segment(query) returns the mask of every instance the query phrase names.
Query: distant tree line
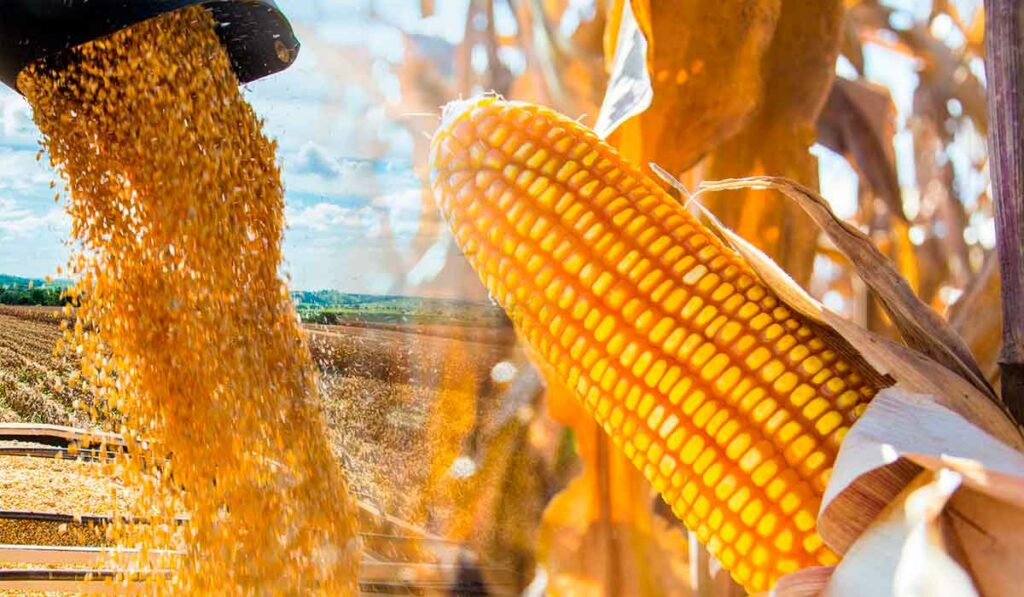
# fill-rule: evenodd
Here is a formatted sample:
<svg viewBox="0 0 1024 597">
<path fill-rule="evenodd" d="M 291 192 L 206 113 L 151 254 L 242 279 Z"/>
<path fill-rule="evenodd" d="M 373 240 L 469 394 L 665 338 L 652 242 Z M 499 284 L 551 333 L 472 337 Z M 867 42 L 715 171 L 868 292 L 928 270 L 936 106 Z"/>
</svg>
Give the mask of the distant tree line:
<svg viewBox="0 0 1024 597">
<path fill-rule="evenodd" d="M 62 289 L 53 287 L 38 287 L 30 288 L 22 286 L 0 286 L 0 304 L 15 305 L 50 306 L 63 306 L 67 301 L 62 295 Z"/>
<path fill-rule="evenodd" d="M 293 301 L 300 305 L 324 307 L 355 307 L 401 299 L 401 297 L 347 293 L 334 290 L 319 290 L 315 291 L 292 291 Z"/>
</svg>

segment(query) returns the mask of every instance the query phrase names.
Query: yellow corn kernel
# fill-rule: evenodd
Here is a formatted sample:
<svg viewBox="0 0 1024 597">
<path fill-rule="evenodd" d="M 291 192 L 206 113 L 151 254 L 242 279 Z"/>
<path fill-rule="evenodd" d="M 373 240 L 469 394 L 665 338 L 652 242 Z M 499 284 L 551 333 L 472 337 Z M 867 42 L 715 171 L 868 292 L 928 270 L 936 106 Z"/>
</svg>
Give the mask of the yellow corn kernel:
<svg viewBox="0 0 1024 597">
<path fill-rule="evenodd" d="M 743 259 L 723 245 L 653 181 L 579 123 L 542 108 L 485 97 L 449 110 L 431 145 L 432 190 L 467 257 L 493 295 L 500 299 L 523 338 L 551 348 L 544 354 L 554 372 L 591 371 L 585 388 L 615 387 L 603 395 L 637 419 L 636 426 L 605 425 L 618 445 L 625 446 L 655 488 L 660 489 L 674 511 L 750 592 L 765 591 L 786 571 L 836 560 L 815 533 L 813 515 L 821 502 L 822 472 L 832 468 L 839 446 L 832 436 L 840 423 L 852 421 L 879 388 L 858 392 L 843 390 L 865 387 L 864 365 L 846 362 L 767 289 Z M 535 255 L 556 271 L 575 301 L 556 305 L 518 304 L 514 310 L 502 298 L 516 293 L 543 298 L 546 288 L 531 271 Z M 553 178 L 545 177 L 565 203 L 559 208 L 536 196 L 531 186 L 545 174 L 531 165 L 539 154 L 560 161 Z M 477 185 L 472 155 L 503 154 L 496 168 L 521 167 L 516 178 L 494 176 L 486 189 Z M 489 247 L 494 236 L 522 250 L 502 272 L 467 247 Z M 544 231 L 565 245 L 564 255 L 544 248 L 529 234 L 520 233 L 522 220 L 545 222 Z M 518 145 L 497 145 L 480 128 L 484 121 L 518 130 Z M 616 253 L 600 249 L 579 222 L 614 236 Z M 542 132 L 556 126 L 575 142 L 556 148 Z M 579 360 L 586 346 L 607 364 L 596 373 Z M 543 307 L 556 310 L 565 329 L 553 330 L 541 314 Z M 582 346 L 574 351 L 558 340 L 570 329 Z M 513 196 L 516 209 L 507 209 L 488 195 Z M 580 317 L 591 311 L 601 324 L 596 334 Z M 596 198 L 596 189 L 611 189 L 604 200 Z M 604 425 L 602 410 L 590 409 L 594 417 Z"/>
</svg>

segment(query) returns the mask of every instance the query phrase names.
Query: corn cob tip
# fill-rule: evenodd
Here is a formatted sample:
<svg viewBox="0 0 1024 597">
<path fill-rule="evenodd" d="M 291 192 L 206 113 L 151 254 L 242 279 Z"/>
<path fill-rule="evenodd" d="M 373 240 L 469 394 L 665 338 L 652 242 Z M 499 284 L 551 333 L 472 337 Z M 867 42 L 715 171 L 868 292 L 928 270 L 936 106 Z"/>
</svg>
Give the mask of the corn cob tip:
<svg viewBox="0 0 1024 597">
<path fill-rule="evenodd" d="M 524 102 L 511 101 L 505 100 L 499 95 L 492 93 L 487 93 L 467 99 L 452 100 L 442 107 L 442 111 L 441 122 L 439 130 L 443 130 L 457 120 L 460 116 L 471 113 L 474 108 L 480 107 L 496 103 L 512 106 L 527 106 Z"/>
<path fill-rule="evenodd" d="M 486 113 L 496 107 L 515 109 L 524 109 L 532 106 L 523 102 L 508 101 L 495 94 L 486 94 L 468 99 L 453 100 L 442 107 L 441 122 L 432 139 L 429 160 L 431 167 L 431 183 L 434 182 L 439 171 L 462 170 L 474 165 L 479 168 L 480 164 L 470 164 L 459 161 L 452 162 L 453 157 L 459 155 L 465 147 L 477 141 L 474 124 L 476 120 L 486 117 Z M 458 139 L 459 143 L 451 142 L 446 145 L 445 140 L 450 138 Z"/>
<path fill-rule="evenodd" d="M 478 97 L 467 100 L 462 99 L 450 101 L 442 107 L 441 121 L 432 138 L 429 155 L 430 173 L 430 183 L 434 183 L 439 172 L 447 162 L 446 155 L 450 151 L 450 147 L 442 148 L 443 141 L 446 136 L 450 135 L 459 121 L 467 118 L 474 108 L 486 98 Z"/>
<path fill-rule="evenodd" d="M 444 129 L 450 125 L 463 114 L 472 109 L 476 102 L 483 98 L 462 99 L 450 101 L 442 107 L 442 111 L 440 129 Z"/>
</svg>

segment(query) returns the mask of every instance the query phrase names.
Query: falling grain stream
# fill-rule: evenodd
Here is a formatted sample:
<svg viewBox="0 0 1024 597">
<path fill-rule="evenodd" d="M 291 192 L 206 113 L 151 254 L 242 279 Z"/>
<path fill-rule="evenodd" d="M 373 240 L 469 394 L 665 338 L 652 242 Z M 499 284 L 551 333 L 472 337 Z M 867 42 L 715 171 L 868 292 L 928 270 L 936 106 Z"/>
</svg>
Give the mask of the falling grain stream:
<svg viewBox="0 0 1024 597">
<path fill-rule="evenodd" d="M 195 6 L 145 22 L 72 50 L 65 65 L 39 65 L 23 72 L 18 84 L 29 99 L 51 161 L 63 177 L 76 251 L 66 272 L 78 281 L 70 294 L 81 303 L 64 338 L 64 348 L 81 354 L 81 385 L 98 398 L 94 416 L 124 436 L 128 448 L 110 464 L 95 467 L 102 475 L 116 475 L 135 496 L 127 505 L 107 504 L 113 520 L 106 533 L 113 544 L 138 548 L 107 563 L 120 579 L 143 567 L 151 550 L 181 550 L 170 575 L 155 577 L 148 588 L 157 593 L 354 593 L 358 550 L 354 509 L 337 462 L 326 442 L 313 365 L 286 288 L 280 277 L 283 196 L 274 144 L 263 135 L 260 122 L 245 101 L 207 12 Z M 172 523 L 182 512 L 189 517 L 186 526 Z"/>
</svg>

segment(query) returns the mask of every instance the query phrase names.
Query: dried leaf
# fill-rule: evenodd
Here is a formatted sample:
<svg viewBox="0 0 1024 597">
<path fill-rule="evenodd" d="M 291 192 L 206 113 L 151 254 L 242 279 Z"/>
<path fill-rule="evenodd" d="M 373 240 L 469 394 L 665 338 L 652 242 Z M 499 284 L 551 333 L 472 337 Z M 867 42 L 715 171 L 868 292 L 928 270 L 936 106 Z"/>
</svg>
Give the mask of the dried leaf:
<svg viewBox="0 0 1024 597">
<path fill-rule="evenodd" d="M 948 318 L 952 326 L 968 345 L 976 358 L 982 371 L 990 382 L 995 382 L 999 376 L 998 358 L 1002 346 L 1001 333 L 1002 329 L 1001 284 L 998 260 L 992 255 L 984 264 L 981 271 L 972 283 L 949 309 Z"/>
<path fill-rule="evenodd" d="M 946 321 L 920 300 L 892 264 L 871 242 L 864 234 L 835 215 L 824 198 L 797 182 L 775 177 L 756 177 L 745 179 L 702 183 L 701 190 L 715 191 L 725 189 L 745 188 L 778 190 L 803 208 L 856 268 L 859 275 L 874 292 L 899 330 L 906 344 L 968 380 L 992 401 L 996 400 L 994 390 L 989 386 L 966 345 Z"/>
<path fill-rule="evenodd" d="M 716 179 L 769 174 L 790 177 L 816 189 L 818 181 L 817 159 L 808 152 L 816 137 L 815 125 L 833 79 L 836 58 L 839 50 L 843 13 L 842 1 L 834 0 L 811 2 L 804 0 L 784 0 L 773 40 L 761 66 L 761 75 L 765 82 L 764 99 L 755 117 L 743 130 L 716 149 L 708 158 L 707 178 Z M 737 191 L 710 198 L 705 204 L 722 222 L 771 256 L 800 283 L 808 283 L 813 267 L 814 254 L 818 233 L 802 210 L 777 197 L 765 197 L 746 191 Z M 656 155 L 650 158 L 674 172 L 674 164 Z M 724 87 L 735 94 L 739 90 Z"/>
<path fill-rule="evenodd" d="M 922 67 L 919 73 L 921 84 L 930 86 L 935 90 L 943 105 L 950 99 L 957 99 L 961 104 L 963 112 L 983 137 L 987 134 L 987 106 L 984 86 L 969 68 L 970 55 L 954 51 L 944 42 L 933 36 L 925 24 L 918 22 L 906 29 L 892 30 L 889 18 L 894 10 L 875 1 L 866 1 L 849 8 L 848 17 L 860 33 L 861 38 L 919 58 Z M 894 33 L 898 41 L 895 45 L 890 41 Z"/>
<path fill-rule="evenodd" d="M 882 87 L 862 81 L 855 81 L 839 78 L 834 82 L 825 105 L 817 121 L 818 142 L 844 156 L 851 165 L 859 171 L 876 195 L 885 202 L 890 212 L 905 221 L 901 195 L 897 174 L 893 144 L 894 128 L 894 106 L 888 91 Z"/>
<path fill-rule="evenodd" d="M 637 117 L 626 121 L 610 139 L 625 157 L 641 165 L 655 159 L 676 174 L 686 170 L 724 140 L 740 131 L 760 104 L 763 88 L 762 59 L 773 36 L 782 0 L 702 0 L 687 2 L 651 2 L 647 0 L 633 0 L 630 4 L 639 27 L 649 44 L 647 62 L 654 93 L 650 108 Z M 618 25 L 617 12 L 621 14 L 624 0 L 617 0 L 610 11 L 609 27 Z M 616 56 L 615 38 L 606 34 L 606 57 Z"/>
</svg>

